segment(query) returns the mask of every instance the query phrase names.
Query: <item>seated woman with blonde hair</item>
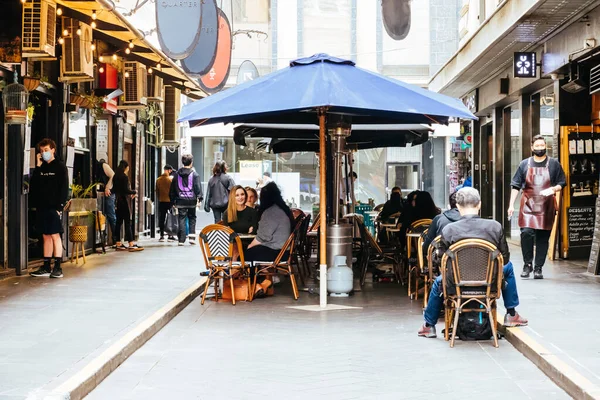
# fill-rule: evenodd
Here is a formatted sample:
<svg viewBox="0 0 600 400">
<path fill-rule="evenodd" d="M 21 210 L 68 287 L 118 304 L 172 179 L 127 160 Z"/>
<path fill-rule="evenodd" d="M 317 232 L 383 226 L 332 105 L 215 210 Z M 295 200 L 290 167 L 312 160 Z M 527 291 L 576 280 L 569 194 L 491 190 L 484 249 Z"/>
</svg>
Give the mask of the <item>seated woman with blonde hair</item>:
<svg viewBox="0 0 600 400">
<path fill-rule="evenodd" d="M 235 233 L 255 233 L 258 225 L 258 215 L 257 210 L 246 205 L 248 196 L 246 190 L 241 185 L 235 185 L 230 192 L 228 206 L 223 216 L 223 221 L 224 225 L 229 226 Z"/>
</svg>

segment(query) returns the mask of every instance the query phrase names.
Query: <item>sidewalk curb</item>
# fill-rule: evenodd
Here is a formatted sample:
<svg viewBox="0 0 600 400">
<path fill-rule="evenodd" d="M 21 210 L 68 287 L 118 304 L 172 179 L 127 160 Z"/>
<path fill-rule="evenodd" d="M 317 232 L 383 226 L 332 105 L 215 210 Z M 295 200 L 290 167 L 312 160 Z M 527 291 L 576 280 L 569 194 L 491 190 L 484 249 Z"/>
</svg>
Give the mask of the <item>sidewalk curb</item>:
<svg viewBox="0 0 600 400">
<path fill-rule="evenodd" d="M 101 354 L 90 362 L 75 374 L 43 398 L 50 399 L 78 400 L 83 398 L 93 390 L 121 364 L 158 332 L 192 301 L 202 293 L 207 278 L 203 277 L 164 306 L 133 328 Z"/>
<path fill-rule="evenodd" d="M 556 384 L 561 388 L 569 395 L 576 399 L 595 400 L 600 400 L 600 388 L 586 378 L 577 371 L 560 359 L 560 358 L 537 342 L 521 328 L 507 328 L 499 321 L 499 329 L 510 343 L 534 364 Z"/>
</svg>

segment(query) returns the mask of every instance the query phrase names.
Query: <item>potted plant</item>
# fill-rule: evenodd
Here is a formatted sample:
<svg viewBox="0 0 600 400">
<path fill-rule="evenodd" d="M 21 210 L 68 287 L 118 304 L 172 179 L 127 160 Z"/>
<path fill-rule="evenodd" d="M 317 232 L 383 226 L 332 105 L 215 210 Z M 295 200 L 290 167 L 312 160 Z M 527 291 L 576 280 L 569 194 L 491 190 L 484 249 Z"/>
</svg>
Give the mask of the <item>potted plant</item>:
<svg viewBox="0 0 600 400">
<path fill-rule="evenodd" d="M 97 183 L 94 183 L 85 188 L 81 185 L 73 184 L 71 186 L 72 197 L 71 199 L 65 208 L 69 210 L 69 216 L 72 217 L 72 222 L 69 228 L 69 240 L 74 243 L 86 242 L 89 223 L 93 222 L 93 212 L 97 210 L 97 199 L 92 198 L 94 188 L 96 187 Z"/>
<path fill-rule="evenodd" d="M 39 85 L 41 80 L 39 74 L 35 74 L 32 76 L 24 76 L 23 79 L 23 84 L 29 92 L 31 92 L 38 88 Z"/>
</svg>

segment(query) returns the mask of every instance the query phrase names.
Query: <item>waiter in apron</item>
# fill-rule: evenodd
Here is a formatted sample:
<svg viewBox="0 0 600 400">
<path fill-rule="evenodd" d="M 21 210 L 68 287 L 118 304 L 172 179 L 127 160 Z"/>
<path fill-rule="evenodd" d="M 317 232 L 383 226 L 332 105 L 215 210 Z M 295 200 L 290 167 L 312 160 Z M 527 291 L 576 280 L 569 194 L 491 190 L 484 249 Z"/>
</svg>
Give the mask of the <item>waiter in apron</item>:
<svg viewBox="0 0 600 400">
<path fill-rule="evenodd" d="M 535 279 L 543 279 L 542 269 L 547 256 L 550 236 L 557 210 L 554 194 L 562 189 L 566 184 L 565 174 L 558 160 L 547 156 L 546 141 L 540 134 L 532 138 L 532 148 L 533 156 L 522 161 L 511 182 L 512 191 L 509 203 L 508 214 L 509 220 L 514 214 L 514 202 L 522 189 L 518 222 L 521 232 L 521 245 L 524 264 L 521 278 L 528 278 L 533 270 Z M 535 263 L 532 267 L 534 260 L 534 243 L 535 245 Z"/>
</svg>

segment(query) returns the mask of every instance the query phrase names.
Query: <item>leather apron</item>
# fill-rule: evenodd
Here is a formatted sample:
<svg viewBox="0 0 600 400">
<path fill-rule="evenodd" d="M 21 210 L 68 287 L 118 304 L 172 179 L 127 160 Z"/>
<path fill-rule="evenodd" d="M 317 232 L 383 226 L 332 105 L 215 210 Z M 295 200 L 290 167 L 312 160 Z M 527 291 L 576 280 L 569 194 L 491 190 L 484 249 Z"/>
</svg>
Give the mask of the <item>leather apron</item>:
<svg viewBox="0 0 600 400">
<path fill-rule="evenodd" d="M 552 230 L 556 212 L 556 207 L 555 196 L 542 196 L 540 192 L 551 187 L 551 182 L 549 170 L 549 158 L 545 167 L 532 167 L 531 157 L 528 161 L 528 166 L 525 185 L 520 202 L 520 210 L 518 222 L 520 228 L 529 228 L 541 230 Z"/>
</svg>

